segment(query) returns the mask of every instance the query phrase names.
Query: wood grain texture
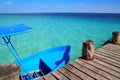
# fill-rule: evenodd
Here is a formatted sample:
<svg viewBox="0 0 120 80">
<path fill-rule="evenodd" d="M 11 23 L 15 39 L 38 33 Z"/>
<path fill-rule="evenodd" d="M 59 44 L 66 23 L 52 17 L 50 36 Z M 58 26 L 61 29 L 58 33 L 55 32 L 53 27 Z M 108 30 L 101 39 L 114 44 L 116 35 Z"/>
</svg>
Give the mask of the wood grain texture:
<svg viewBox="0 0 120 80">
<path fill-rule="evenodd" d="M 120 46 L 113 44 L 108 44 L 96 50 L 94 54 L 95 54 L 95 59 L 92 61 L 79 58 L 63 67 L 64 68 L 59 69 L 56 71 L 43 77 L 42 79 L 47 80 L 120 80 L 120 55 L 119 57 L 120 53 Z"/>
</svg>

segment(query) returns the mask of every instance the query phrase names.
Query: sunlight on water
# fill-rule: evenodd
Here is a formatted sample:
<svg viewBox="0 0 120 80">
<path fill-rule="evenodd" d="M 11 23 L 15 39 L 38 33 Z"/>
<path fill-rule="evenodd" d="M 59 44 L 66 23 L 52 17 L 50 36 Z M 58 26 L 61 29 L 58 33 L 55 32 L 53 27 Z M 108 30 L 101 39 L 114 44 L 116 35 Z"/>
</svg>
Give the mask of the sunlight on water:
<svg viewBox="0 0 120 80">
<path fill-rule="evenodd" d="M 71 50 L 71 57 L 70 61 L 72 61 L 80 56 L 81 56 L 82 44 L 83 41 L 87 39 L 91 39 L 95 41 L 95 47 L 97 48 L 101 47 L 104 42 L 109 39 L 111 39 L 111 35 L 112 31 L 120 31 L 120 14 L 119 17 L 113 17 L 115 16 L 110 17 L 96 16 L 89 15 L 89 16 L 74 14 L 70 15 L 64 14 L 66 15 L 61 14 L 57 15 L 44 14 L 46 15 L 41 14 L 21 15 L 17 15 L 13 14 L 15 15 L 0 15 L 0 26 L 5 25 L 9 25 L 21 23 L 25 24 L 25 25 L 30 27 L 33 29 L 32 32 L 25 33 L 12 36 L 11 41 L 12 39 L 13 44 L 18 52 L 21 58 L 23 58 L 30 55 L 43 50 L 54 47 L 64 45 L 71 45 L 72 49 Z M 16 60 L 15 59 L 9 51 L 6 46 L 0 45 L 0 64 L 8 62 L 12 62 Z M 1 39 L 0 39 L 1 42 L 3 40 Z M 99 13 L 98 15 L 100 15 Z M 92 17 L 89 17 L 90 16 Z"/>
</svg>

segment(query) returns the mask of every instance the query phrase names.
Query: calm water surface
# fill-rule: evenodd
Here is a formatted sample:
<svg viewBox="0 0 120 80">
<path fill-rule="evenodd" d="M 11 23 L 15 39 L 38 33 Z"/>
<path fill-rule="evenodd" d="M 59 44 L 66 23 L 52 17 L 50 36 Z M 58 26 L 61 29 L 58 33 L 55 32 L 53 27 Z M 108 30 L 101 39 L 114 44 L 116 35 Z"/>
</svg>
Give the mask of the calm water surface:
<svg viewBox="0 0 120 80">
<path fill-rule="evenodd" d="M 95 48 L 97 48 L 101 47 L 104 42 L 109 39 L 111 39 L 111 35 L 112 31 L 120 31 L 120 14 L 93 14 L 69 13 L 52 13 L 50 14 L 1 14 L 0 17 L 0 26 L 5 26 L 9 25 L 22 23 L 32 28 L 33 30 L 30 32 L 16 35 L 12 36 L 11 41 L 12 39 L 13 44 L 18 52 L 21 58 L 23 58 L 31 55 L 37 52 L 50 48 L 63 45 L 71 45 L 72 49 L 71 50 L 71 56 L 70 61 L 72 61 L 80 56 L 81 56 L 82 44 L 83 41 L 87 39 L 91 39 L 95 41 Z M 6 63 L 9 62 L 14 62 L 15 60 L 15 59 L 9 51 L 7 47 L 3 45 L 0 45 L 0 64 Z M 0 39 L 1 42 L 3 40 L 1 39 Z"/>
</svg>

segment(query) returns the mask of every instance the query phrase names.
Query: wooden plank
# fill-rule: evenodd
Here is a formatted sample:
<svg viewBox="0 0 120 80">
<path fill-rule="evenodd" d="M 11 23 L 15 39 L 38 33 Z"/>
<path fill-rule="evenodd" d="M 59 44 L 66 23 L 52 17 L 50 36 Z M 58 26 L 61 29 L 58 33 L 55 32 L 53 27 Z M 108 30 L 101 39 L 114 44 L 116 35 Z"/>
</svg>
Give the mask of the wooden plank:
<svg viewBox="0 0 120 80">
<path fill-rule="evenodd" d="M 64 67 L 69 70 L 71 72 L 75 74 L 83 79 L 89 80 L 93 80 L 95 79 L 82 72 L 74 67 L 70 65 L 68 65 Z"/>
<path fill-rule="evenodd" d="M 81 60 L 75 60 L 77 63 L 82 64 L 83 64 L 84 67 L 88 68 L 94 72 L 109 79 L 112 80 L 120 80 L 118 78 L 100 69 L 92 65 L 86 63 Z"/>
<path fill-rule="evenodd" d="M 38 77 L 40 78 L 36 78 L 33 80 L 44 80 L 44 78 L 42 77 Z"/>
<path fill-rule="evenodd" d="M 99 48 L 102 49 L 112 52 L 115 56 L 116 55 L 120 56 L 120 50 L 115 50 L 112 48 Z"/>
<path fill-rule="evenodd" d="M 111 52 L 116 55 L 120 56 L 120 50 L 113 50 L 110 48 L 104 48 L 106 49 L 103 48 L 101 49 L 107 50 Z"/>
<path fill-rule="evenodd" d="M 42 77 L 45 79 L 46 80 L 57 80 L 52 74 L 48 74 Z"/>
<path fill-rule="evenodd" d="M 64 67 L 50 74 L 46 75 L 43 77 L 41 77 L 41 80 L 84 80 L 82 79 L 89 80 L 95 80 L 93 79 L 102 80 L 120 80 L 120 57 L 118 56 L 120 52 L 120 46 L 119 46 L 112 44 L 108 44 L 106 45 L 101 48 L 96 50 L 95 53 L 95 59 L 96 57 L 95 61 L 91 61 L 80 59 L 78 59 L 73 62 L 72 62 Z"/>
<path fill-rule="evenodd" d="M 116 49 L 120 48 L 120 46 L 119 45 L 108 43 L 110 44 L 105 45 L 100 48 L 104 48 L 109 47 Z"/>
<path fill-rule="evenodd" d="M 120 53 L 120 50 L 118 49 L 113 48 L 109 47 L 105 47 L 107 48 L 101 48 L 112 52 L 118 52 L 115 54 L 119 53 Z M 119 55 L 120 54 L 118 54 L 118 55 Z"/>
<path fill-rule="evenodd" d="M 107 67 L 120 73 L 120 68 L 118 68 L 105 62 L 98 59 L 95 59 L 95 63 L 96 62 L 102 65 Z"/>
<path fill-rule="evenodd" d="M 69 64 L 77 68 L 82 72 L 92 77 L 93 78 L 97 79 L 98 80 L 108 80 L 109 78 L 103 76 L 99 74 L 98 74 L 95 72 L 89 69 L 84 66 L 83 67 L 84 63 L 77 64 L 76 62 L 73 62 Z M 79 59 L 75 60 L 76 61 Z M 85 79 L 86 79 L 86 78 L 85 77 Z"/>
<path fill-rule="evenodd" d="M 115 47 L 118 45 L 113 46 L 112 44 L 112 46 L 108 46 L 104 47 L 104 46 L 101 48 L 105 49 L 109 49 L 111 51 L 120 51 L 119 48 L 120 50 L 120 45 L 119 47 Z"/>
<path fill-rule="evenodd" d="M 58 71 L 56 71 L 52 73 L 57 79 L 62 80 L 70 80 Z"/>
<path fill-rule="evenodd" d="M 117 51 L 119 51 L 120 46 L 112 44 L 108 44 L 101 47 L 102 48 L 108 48 L 109 49 L 110 47 L 110 50 Z"/>
<path fill-rule="evenodd" d="M 120 55 L 119 57 L 118 53 L 112 52 L 112 51 L 101 48 L 96 51 L 98 51 L 104 53 L 108 55 L 119 59 L 120 61 Z M 117 55 L 116 56 L 116 54 L 117 54 Z"/>
<path fill-rule="evenodd" d="M 110 55 L 106 54 L 108 52 L 100 51 L 96 51 L 97 53 L 104 56 L 115 60 L 119 62 L 120 65 L 120 59 L 112 56 L 113 55 L 108 54 Z"/>
<path fill-rule="evenodd" d="M 111 47 L 116 48 L 120 48 L 120 45 L 112 44 L 110 43 L 105 46 L 107 47 Z"/>
<path fill-rule="evenodd" d="M 99 60 L 109 64 L 118 68 L 120 68 L 120 65 L 115 63 L 116 62 L 113 62 L 107 59 L 97 55 L 95 55 L 95 58 Z"/>
<path fill-rule="evenodd" d="M 59 71 L 65 76 L 72 80 L 83 80 L 77 76 L 64 68 L 62 68 L 57 71 Z"/>
<path fill-rule="evenodd" d="M 118 64 L 119 68 L 120 66 L 120 62 L 119 62 L 115 60 L 104 56 L 99 54 L 99 52 L 95 52 L 95 56 L 102 57 L 104 59 L 111 61 L 116 64 Z"/>
<path fill-rule="evenodd" d="M 102 70 L 116 77 L 120 79 L 120 73 L 117 72 L 113 70 L 99 64 L 92 61 L 88 61 L 81 59 L 81 60 L 85 62 L 98 68 L 101 70 Z"/>
<path fill-rule="evenodd" d="M 119 53 L 120 49 L 120 46 L 118 45 L 110 44 L 108 44 L 102 47 L 104 49 L 109 49 L 111 51 L 118 51 Z"/>
<path fill-rule="evenodd" d="M 111 53 L 116 56 L 116 55 L 120 55 L 120 54 L 117 54 L 120 53 L 120 49 L 119 52 L 115 50 L 112 50 L 109 48 L 108 50 L 107 48 L 99 48 L 99 49 L 97 49 L 96 51 L 105 51 L 105 52 L 110 52 L 108 54 L 111 54 Z M 116 51 L 116 52 L 115 52 Z M 117 52 L 117 53 L 116 53 Z"/>
</svg>

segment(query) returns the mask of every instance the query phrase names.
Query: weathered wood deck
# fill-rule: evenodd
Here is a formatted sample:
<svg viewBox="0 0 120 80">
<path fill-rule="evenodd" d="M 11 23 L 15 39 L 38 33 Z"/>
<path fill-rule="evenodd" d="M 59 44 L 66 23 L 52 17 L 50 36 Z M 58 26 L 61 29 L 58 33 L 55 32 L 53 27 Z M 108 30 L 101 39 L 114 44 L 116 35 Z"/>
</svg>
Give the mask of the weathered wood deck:
<svg viewBox="0 0 120 80">
<path fill-rule="evenodd" d="M 112 44 L 108 44 L 100 48 L 95 51 L 95 58 L 97 58 L 93 61 L 90 61 L 82 59 L 77 59 L 69 64 L 58 70 L 54 72 L 42 77 L 38 79 L 35 80 L 120 80 L 120 46 Z"/>
</svg>

